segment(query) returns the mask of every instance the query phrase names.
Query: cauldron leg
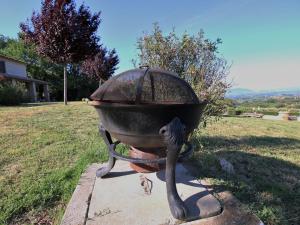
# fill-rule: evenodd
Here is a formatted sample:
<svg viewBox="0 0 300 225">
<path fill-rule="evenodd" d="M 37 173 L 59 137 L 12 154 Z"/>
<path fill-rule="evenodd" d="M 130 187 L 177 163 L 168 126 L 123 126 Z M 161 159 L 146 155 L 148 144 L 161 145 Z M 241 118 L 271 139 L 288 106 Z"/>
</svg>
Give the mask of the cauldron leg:
<svg viewBox="0 0 300 225">
<path fill-rule="evenodd" d="M 109 173 L 114 166 L 115 164 L 116 159 L 111 154 L 109 150 L 109 159 L 108 164 L 104 167 L 99 168 L 96 172 L 96 176 L 99 177 L 103 177 Z M 108 149 L 112 147 L 113 143 L 110 135 L 108 131 L 100 124 L 99 129 L 99 131 L 104 140 L 105 144 L 107 145 Z"/>
<path fill-rule="evenodd" d="M 183 202 L 179 196 L 177 191 L 175 177 L 176 163 L 182 146 L 185 140 L 185 126 L 181 123 L 180 119 L 176 117 L 168 124 L 160 129 L 160 134 L 163 135 L 165 141 L 167 145 L 167 151 L 166 170 L 165 175 L 166 181 L 167 195 L 170 209 L 172 214 L 176 219 L 180 219 L 182 220 L 186 218 L 188 212 L 186 207 Z"/>
</svg>

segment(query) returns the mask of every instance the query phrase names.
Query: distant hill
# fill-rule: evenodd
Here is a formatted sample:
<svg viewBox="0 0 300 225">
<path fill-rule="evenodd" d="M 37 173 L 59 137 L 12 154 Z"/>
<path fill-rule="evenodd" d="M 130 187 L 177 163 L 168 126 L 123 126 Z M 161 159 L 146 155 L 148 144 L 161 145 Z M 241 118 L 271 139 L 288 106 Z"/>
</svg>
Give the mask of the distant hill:
<svg viewBox="0 0 300 225">
<path fill-rule="evenodd" d="M 234 89 L 230 89 L 226 94 L 226 97 L 230 98 L 234 98 L 244 96 L 250 96 L 255 94 L 256 92 L 252 90 L 243 88 L 232 88 Z"/>
<path fill-rule="evenodd" d="M 234 99 L 238 99 L 257 98 L 262 98 L 280 96 L 300 96 L 300 87 L 295 87 L 291 88 L 277 89 L 268 90 L 256 91 L 248 89 L 242 88 L 235 88 L 231 89 L 226 93 L 226 97 L 229 98 Z"/>
</svg>

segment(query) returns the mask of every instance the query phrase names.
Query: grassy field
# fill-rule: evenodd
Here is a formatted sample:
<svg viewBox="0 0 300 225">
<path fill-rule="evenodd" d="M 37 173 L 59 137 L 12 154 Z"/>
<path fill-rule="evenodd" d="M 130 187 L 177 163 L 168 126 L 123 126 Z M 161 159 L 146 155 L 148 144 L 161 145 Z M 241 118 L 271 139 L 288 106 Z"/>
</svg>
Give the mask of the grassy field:
<svg viewBox="0 0 300 225">
<path fill-rule="evenodd" d="M 211 125 L 201 132 L 196 132 L 194 136 L 194 141 L 199 146 L 194 158 L 199 170 L 199 177 L 209 178 L 214 185 L 216 191 L 229 190 L 243 203 L 252 211 L 258 215 L 265 223 L 271 225 L 275 224 L 282 225 L 300 225 L 300 122 L 295 122 L 273 121 L 267 120 L 244 118 L 231 118 L 225 118 L 216 123 Z M 219 158 L 224 158 L 234 166 L 235 171 L 235 175 L 228 175 L 221 170 L 218 161 Z"/>
<path fill-rule="evenodd" d="M 102 140 L 99 138 L 97 125 L 98 119 L 94 109 L 85 103 L 72 103 L 66 107 L 61 104 L 57 104 L 29 107 L 0 107 L 0 147 L 1 151 L 0 158 L 0 224 L 10 223 L 13 224 L 49 224 L 52 222 L 57 224 L 81 174 L 89 163 L 97 161 L 102 161 L 106 159 L 106 155 L 104 150 Z"/>
<path fill-rule="evenodd" d="M 94 109 L 85 103 L 75 102 L 66 107 L 60 104 L 13 107 L 0 107 L 0 224 L 58 224 L 68 201 L 76 185 L 81 174 L 89 163 L 104 161 L 108 158 L 102 141 L 99 137 L 97 127 L 98 118 Z M 284 224 L 300 225 L 300 123 L 238 118 L 224 118 L 218 122 L 210 125 L 205 130 L 194 132 L 193 141 L 198 147 L 193 161 L 199 167 L 199 176 L 209 178 L 216 190 L 230 190 L 251 210 L 257 214 L 266 224 Z M 218 164 L 218 157 L 223 157 L 233 164 L 236 174 L 228 176 L 223 172 Z"/>
</svg>

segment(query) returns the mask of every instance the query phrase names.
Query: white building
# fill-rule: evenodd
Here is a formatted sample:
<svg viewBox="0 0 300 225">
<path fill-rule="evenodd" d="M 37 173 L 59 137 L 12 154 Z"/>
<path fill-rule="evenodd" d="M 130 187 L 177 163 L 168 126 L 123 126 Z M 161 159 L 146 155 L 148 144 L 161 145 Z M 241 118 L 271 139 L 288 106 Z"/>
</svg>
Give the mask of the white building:
<svg viewBox="0 0 300 225">
<path fill-rule="evenodd" d="M 29 95 L 32 102 L 36 102 L 38 99 L 37 91 L 37 87 L 43 87 L 43 100 L 48 101 L 50 101 L 50 97 L 48 87 L 48 83 L 44 81 L 33 79 L 28 77 L 27 74 L 26 67 L 26 63 L 23 62 L 0 54 L 0 80 L 10 80 L 13 82 L 17 81 L 24 82 L 26 85 L 28 92 Z"/>
</svg>

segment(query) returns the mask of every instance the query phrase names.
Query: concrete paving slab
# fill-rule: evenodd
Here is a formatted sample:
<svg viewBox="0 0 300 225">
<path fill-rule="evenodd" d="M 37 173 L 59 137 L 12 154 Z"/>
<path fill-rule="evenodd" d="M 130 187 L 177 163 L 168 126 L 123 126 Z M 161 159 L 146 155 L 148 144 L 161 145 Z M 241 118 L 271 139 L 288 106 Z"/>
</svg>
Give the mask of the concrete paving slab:
<svg viewBox="0 0 300 225">
<path fill-rule="evenodd" d="M 241 203 L 229 192 L 228 191 L 224 191 L 217 194 L 219 199 L 222 203 L 223 208 L 222 213 L 216 216 L 193 221 L 182 224 L 180 225 L 264 225 L 264 224 L 256 215 L 252 214 L 249 210 L 245 209 Z"/>
<path fill-rule="evenodd" d="M 117 161 L 114 168 L 106 178 L 96 178 L 95 184 L 89 207 L 88 217 L 86 223 L 88 225 L 121 225 L 139 225 L 178 224 L 182 222 L 177 220 L 172 217 L 168 204 L 166 190 L 164 171 L 155 173 L 141 174 L 137 173 L 130 168 L 128 162 L 121 161 Z M 179 163 L 176 168 L 176 175 L 177 187 L 179 195 L 183 199 L 189 210 L 189 220 L 212 217 L 221 213 L 221 206 L 218 200 L 197 180 L 189 173 L 187 169 Z M 141 185 L 142 182 L 147 183 L 146 187 Z"/>
<path fill-rule="evenodd" d="M 92 193 L 94 187 L 95 177 L 96 170 L 99 168 L 99 164 L 91 164 L 87 169 L 82 175 L 78 184 L 73 194 L 64 214 L 63 218 L 61 222 L 61 225 L 84 225 L 87 217 L 89 203 Z"/>
</svg>

